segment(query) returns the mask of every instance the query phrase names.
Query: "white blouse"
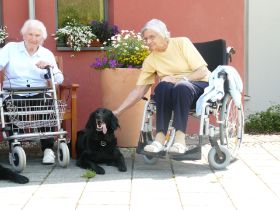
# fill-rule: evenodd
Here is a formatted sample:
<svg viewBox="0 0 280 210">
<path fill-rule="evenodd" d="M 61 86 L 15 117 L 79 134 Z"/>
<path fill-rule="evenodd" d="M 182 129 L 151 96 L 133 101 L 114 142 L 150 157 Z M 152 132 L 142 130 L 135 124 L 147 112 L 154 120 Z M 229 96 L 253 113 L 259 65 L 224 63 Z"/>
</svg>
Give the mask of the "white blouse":
<svg viewBox="0 0 280 210">
<path fill-rule="evenodd" d="M 20 42 L 11 42 L 6 44 L 0 51 L 0 70 L 5 69 L 3 87 L 43 87 L 47 86 L 47 82 L 44 78 L 44 74 L 46 74 L 48 70 L 43 70 L 37 67 L 35 64 L 40 61 L 44 61 L 49 63 L 54 67 L 53 69 L 54 79 L 56 83 L 61 84 L 64 79 L 62 72 L 59 70 L 55 60 L 54 54 L 49 50 L 43 46 L 39 46 L 39 48 L 35 54 L 31 56 L 28 53 L 24 45 L 24 41 Z"/>
</svg>

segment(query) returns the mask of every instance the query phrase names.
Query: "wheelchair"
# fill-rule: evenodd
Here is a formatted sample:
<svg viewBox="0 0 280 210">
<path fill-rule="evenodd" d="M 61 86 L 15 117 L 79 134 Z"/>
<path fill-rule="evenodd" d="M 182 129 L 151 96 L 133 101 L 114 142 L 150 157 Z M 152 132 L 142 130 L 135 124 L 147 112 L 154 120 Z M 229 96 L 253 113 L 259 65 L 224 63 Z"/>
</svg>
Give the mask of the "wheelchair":
<svg viewBox="0 0 280 210">
<path fill-rule="evenodd" d="M 65 102 L 57 99 L 56 90 L 52 69 L 48 67 L 48 71 L 49 87 L 34 87 L 14 88 L 10 87 L 0 88 L 0 104 L 1 126 L 1 130 L 3 141 L 9 142 L 10 149 L 9 158 L 10 163 L 15 171 L 20 172 L 24 170 L 26 166 L 26 155 L 24 150 L 22 147 L 22 142 L 38 142 L 42 139 L 53 138 L 58 141 L 57 152 L 58 162 L 61 167 L 68 167 L 70 160 L 70 153 L 67 144 L 66 136 L 67 132 L 62 129 L 61 125 L 66 106 Z M 37 94 L 38 97 L 30 99 L 31 98 L 17 97 L 15 96 L 21 94 Z"/>
<path fill-rule="evenodd" d="M 143 148 L 152 142 L 156 133 L 155 123 L 156 117 L 156 103 L 151 99 L 143 98 L 146 102 L 144 108 L 144 113 L 142 121 L 140 135 L 136 152 L 144 156 L 144 161 L 148 164 L 155 164 L 159 158 L 164 158 L 168 156 L 172 159 L 177 160 L 200 160 L 202 156 L 202 152 L 201 148 L 205 140 L 209 141 L 211 148 L 208 154 L 208 161 L 211 168 L 219 170 L 227 167 L 230 163 L 236 159 L 242 140 L 244 133 L 244 114 L 242 104 L 240 106 L 236 106 L 229 90 L 228 78 L 226 72 L 222 72 L 219 76 L 223 81 L 224 94 L 222 98 L 213 102 L 209 100 L 204 103 L 202 107 L 202 112 L 199 117 L 196 115 L 195 110 L 191 110 L 189 115 L 201 121 L 200 122 L 199 127 L 198 140 L 191 143 L 187 141 L 188 150 L 184 154 L 180 155 L 169 154 L 168 151 L 174 141 L 175 134 L 175 130 L 172 126 L 172 117 L 170 121 L 165 143 L 165 147 L 163 151 L 156 153 L 145 152 Z M 194 43 L 195 46 L 205 60 L 208 65 L 209 70 L 212 72 L 220 65 L 227 65 L 235 52 L 233 48 L 229 47 L 227 49 L 225 40 L 220 39 L 211 41 L 199 43 Z"/>
</svg>

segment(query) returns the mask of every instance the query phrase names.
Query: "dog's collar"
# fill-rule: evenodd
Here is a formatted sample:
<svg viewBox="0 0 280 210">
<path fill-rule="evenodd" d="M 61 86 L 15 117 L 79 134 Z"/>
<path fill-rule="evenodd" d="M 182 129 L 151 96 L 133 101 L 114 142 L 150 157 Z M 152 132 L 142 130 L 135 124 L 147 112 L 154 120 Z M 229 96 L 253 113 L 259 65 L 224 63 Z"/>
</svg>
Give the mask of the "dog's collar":
<svg viewBox="0 0 280 210">
<path fill-rule="evenodd" d="M 108 144 L 107 143 L 106 141 L 100 141 L 100 145 L 104 147 Z"/>
</svg>

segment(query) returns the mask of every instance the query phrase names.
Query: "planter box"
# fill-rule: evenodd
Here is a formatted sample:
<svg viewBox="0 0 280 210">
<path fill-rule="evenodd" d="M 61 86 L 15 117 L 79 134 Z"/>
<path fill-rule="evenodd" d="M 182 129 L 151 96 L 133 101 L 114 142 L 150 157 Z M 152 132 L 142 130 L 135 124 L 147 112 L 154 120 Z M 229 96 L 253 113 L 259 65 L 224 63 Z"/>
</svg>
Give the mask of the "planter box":
<svg viewBox="0 0 280 210">
<path fill-rule="evenodd" d="M 102 102 L 102 106 L 109 109 L 113 110 L 117 108 L 134 88 L 135 88 L 137 80 L 141 70 L 140 69 L 126 68 L 120 68 L 118 69 L 106 69 L 101 71 L 101 80 Z M 142 100 L 136 104 L 125 111 L 118 117 L 120 126 L 116 133 L 118 141 L 118 146 L 123 147 L 136 147 L 138 142 L 140 131 L 145 102 Z"/>
</svg>

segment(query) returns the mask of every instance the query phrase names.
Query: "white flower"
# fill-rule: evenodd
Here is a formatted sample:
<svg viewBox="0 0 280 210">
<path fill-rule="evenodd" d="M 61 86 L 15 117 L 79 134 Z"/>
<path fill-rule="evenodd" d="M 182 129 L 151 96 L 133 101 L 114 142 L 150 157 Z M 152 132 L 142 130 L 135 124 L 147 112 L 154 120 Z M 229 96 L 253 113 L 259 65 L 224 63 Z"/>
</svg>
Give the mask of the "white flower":
<svg viewBox="0 0 280 210">
<path fill-rule="evenodd" d="M 8 37 L 7 28 L 6 26 L 2 26 L 4 27 L 0 27 L 0 43 L 4 43 L 5 39 Z"/>
<path fill-rule="evenodd" d="M 67 40 L 67 44 L 75 51 L 80 51 L 82 47 L 89 47 L 93 39 L 96 38 L 95 34 L 92 33 L 91 28 L 90 26 L 82 25 L 76 22 L 77 21 L 73 19 L 68 22 L 67 23 L 65 27 L 58 29 L 55 35 L 55 40 L 57 40 L 60 38 L 66 38 Z"/>
</svg>

